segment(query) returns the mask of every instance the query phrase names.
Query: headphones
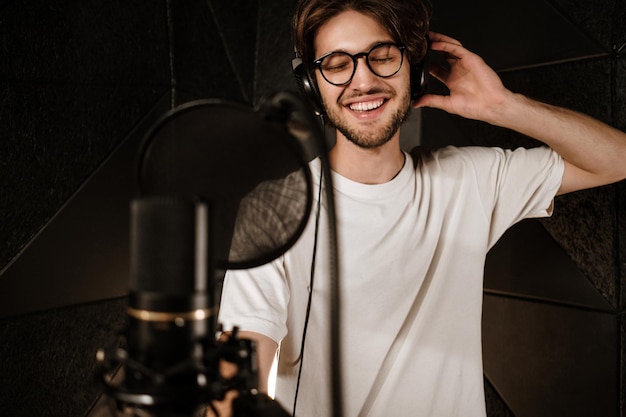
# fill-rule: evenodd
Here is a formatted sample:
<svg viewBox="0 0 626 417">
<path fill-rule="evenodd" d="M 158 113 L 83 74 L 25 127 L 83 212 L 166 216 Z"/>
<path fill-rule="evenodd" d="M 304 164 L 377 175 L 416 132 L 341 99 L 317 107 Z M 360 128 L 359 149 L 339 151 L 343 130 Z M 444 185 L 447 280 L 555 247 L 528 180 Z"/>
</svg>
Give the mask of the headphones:
<svg viewBox="0 0 626 417">
<path fill-rule="evenodd" d="M 324 115 L 325 113 L 319 90 L 314 77 L 306 66 L 296 52 L 295 56 L 292 60 L 292 68 L 298 88 L 301 94 L 308 99 L 316 115 Z M 427 85 L 427 77 L 430 55 L 430 48 L 428 48 L 424 57 L 421 61 L 410 67 L 410 75 L 411 99 L 416 100 L 426 93 Z"/>
</svg>

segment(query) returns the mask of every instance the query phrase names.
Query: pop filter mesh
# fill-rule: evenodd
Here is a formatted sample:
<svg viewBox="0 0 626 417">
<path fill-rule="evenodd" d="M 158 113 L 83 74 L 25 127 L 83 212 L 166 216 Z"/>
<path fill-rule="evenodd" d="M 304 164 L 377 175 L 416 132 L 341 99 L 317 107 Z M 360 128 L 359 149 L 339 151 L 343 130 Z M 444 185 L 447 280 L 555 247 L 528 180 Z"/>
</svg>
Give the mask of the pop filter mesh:
<svg viewBox="0 0 626 417">
<path fill-rule="evenodd" d="M 164 116 L 146 136 L 139 158 L 138 186 L 141 196 L 167 195 L 210 202 L 212 212 L 210 250 L 217 266 L 224 269 L 249 268 L 263 264 L 279 256 L 298 239 L 307 221 L 311 210 L 312 193 L 311 176 L 307 163 L 310 158 L 284 124 L 266 120 L 262 114 L 240 104 L 214 100 L 200 100 L 177 107 Z"/>
</svg>

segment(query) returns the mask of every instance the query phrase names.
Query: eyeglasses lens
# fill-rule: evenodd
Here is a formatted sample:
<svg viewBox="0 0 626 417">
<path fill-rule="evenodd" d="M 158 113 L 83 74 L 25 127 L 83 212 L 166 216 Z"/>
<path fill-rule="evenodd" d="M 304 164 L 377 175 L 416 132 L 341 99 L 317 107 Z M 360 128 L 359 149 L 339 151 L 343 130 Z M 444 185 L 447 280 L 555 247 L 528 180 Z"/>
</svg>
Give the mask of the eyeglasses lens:
<svg viewBox="0 0 626 417">
<path fill-rule="evenodd" d="M 345 52 L 334 52 L 323 58 L 319 67 L 322 72 L 323 77 L 332 84 L 339 85 L 343 85 L 350 82 L 355 71 L 355 65 L 359 56 L 365 56 L 370 70 L 376 75 L 380 77 L 389 77 L 398 72 L 402 64 L 403 55 L 401 50 L 398 46 L 391 44 L 382 44 L 372 48 L 369 52 L 355 55 L 351 55 Z"/>
</svg>

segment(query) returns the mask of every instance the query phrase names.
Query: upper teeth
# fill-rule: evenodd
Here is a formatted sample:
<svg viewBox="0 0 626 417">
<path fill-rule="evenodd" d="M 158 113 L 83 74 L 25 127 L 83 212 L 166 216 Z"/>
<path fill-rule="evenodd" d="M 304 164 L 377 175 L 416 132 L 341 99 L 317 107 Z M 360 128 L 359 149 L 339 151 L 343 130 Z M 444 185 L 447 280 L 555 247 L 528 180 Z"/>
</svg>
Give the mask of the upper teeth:
<svg viewBox="0 0 626 417">
<path fill-rule="evenodd" d="M 385 100 L 381 99 L 377 101 L 364 102 L 354 103 L 349 106 L 351 110 L 356 111 L 366 111 L 374 109 L 380 107 L 383 103 L 384 101 Z"/>
</svg>

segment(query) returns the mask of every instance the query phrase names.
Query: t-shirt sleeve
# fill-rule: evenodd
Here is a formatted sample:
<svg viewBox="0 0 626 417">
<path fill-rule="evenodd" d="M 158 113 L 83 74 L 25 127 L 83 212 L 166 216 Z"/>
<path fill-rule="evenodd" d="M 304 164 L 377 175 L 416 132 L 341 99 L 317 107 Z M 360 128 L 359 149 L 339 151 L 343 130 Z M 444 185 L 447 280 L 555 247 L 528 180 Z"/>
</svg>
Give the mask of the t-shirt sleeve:
<svg viewBox="0 0 626 417">
<path fill-rule="evenodd" d="M 279 343 L 287 333 L 286 324 L 289 293 L 282 266 L 281 258 L 272 262 L 252 269 L 227 271 L 221 297 L 218 323 L 222 325 L 225 332 L 236 326 L 241 330 L 256 332 L 267 336 Z"/>
<path fill-rule="evenodd" d="M 495 148 L 470 148 L 466 150 L 471 160 L 472 167 L 476 180 L 476 186 L 481 196 L 486 217 L 490 224 L 489 246 L 493 245 L 508 228 L 523 219 L 530 218 L 548 217 L 552 215 L 555 195 L 561 184 L 564 168 L 563 160 L 556 152 L 547 147 L 539 147 L 530 149 L 520 148 L 514 150 Z"/>
<path fill-rule="evenodd" d="M 235 269 L 227 271 L 222 292 L 218 322 L 227 331 L 236 326 L 241 330 L 257 332 L 267 336 L 279 343 L 286 334 L 287 311 L 290 297 L 289 286 L 284 267 L 284 256 L 272 257 L 276 253 L 282 253 L 299 233 L 302 223 L 307 217 L 310 200 L 305 170 L 298 170 L 281 179 L 262 182 L 242 199 L 230 248 L 229 261 L 246 264 L 253 260 L 258 261 L 268 258 L 275 259 L 258 267 L 247 269 Z"/>
</svg>

